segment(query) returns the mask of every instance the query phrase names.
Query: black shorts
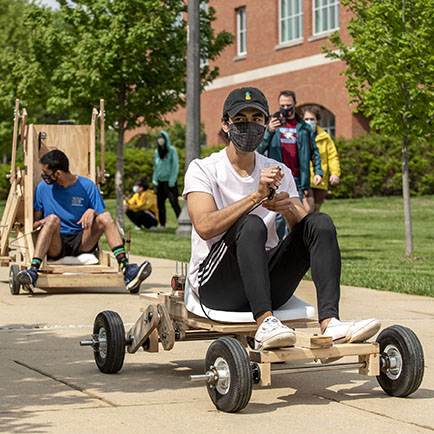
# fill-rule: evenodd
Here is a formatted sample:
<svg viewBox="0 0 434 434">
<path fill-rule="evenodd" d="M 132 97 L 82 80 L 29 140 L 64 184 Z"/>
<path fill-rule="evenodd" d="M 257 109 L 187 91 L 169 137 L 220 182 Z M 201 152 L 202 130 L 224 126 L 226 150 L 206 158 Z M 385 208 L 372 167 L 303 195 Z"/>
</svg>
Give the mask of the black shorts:
<svg viewBox="0 0 434 434">
<path fill-rule="evenodd" d="M 83 231 L 76 233 L 60 233 L 61 240 L 62 244 L 62 250 L 60 254 L 56 257 L 52 257 L 48 256 L 48 259 L 53 260 L 57 260 L 63 257 L 68 256 L 77 256 L 83 253 L 90 253 L 95 251 L 97 247 L 97 243 L 93 248 L 87 252 L 81 252 L 80 249 Z"/>
</svg>

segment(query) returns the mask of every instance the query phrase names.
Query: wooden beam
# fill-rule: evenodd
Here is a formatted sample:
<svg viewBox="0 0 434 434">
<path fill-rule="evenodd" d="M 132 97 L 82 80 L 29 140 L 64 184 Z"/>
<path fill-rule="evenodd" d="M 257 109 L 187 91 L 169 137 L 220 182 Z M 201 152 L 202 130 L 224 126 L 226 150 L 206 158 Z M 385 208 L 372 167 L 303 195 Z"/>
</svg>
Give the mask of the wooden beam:
<svg viewBox="0 0 434 434">
<path fill-rule="evenodd" d="M 283 362 L 310 359 L 318 359 L 335 357 L 354 356 L 374 354 L 379 354 L 379 345 L 376 343 L 355 343 L 353 344 L 344 344 L 334 345 L 328 348 L 323 348 L 311 349 L 299 347 L 295 347 L 270 351 L 260 351 L 250 350 L 250 357 L 253 362 L 264 363 Z"/>
<path fill-rule="evenodd" d="M 124 282 L 122 273 L 88 273 L 64 274 L 44 273 L 40 273 L 38 278 L 37 287 L 42 289 L 57 288 L 73 288 L 96 287 L 124 287 Z"/>
</svg>

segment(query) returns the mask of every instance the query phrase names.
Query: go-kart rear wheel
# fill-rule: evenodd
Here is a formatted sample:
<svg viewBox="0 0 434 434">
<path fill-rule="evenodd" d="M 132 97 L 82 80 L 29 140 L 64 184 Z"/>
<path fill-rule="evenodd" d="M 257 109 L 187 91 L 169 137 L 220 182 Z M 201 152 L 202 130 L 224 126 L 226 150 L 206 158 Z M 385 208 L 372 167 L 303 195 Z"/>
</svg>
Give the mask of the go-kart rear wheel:
<svg viewBox="0 0 434 434">
<path fill-rule="evenodd" d="M 122 368 L 125 355 L 125 331 L 122 319 L 119 314 L 113 311 L 103 311 L 98 314 L 95 320 L 94 325 L 93 332 L 98 342 L 94 349 L 94 356 L 96 364 L 101 372 L 109 374 L 116 373 Z"/>
<path fill-rule="evenodd" d="M 249 358 L 246 351 L 240 342 L 234 338 L 226 337 L 222 337 L 212 343 L 208 349 L 206 356 L 205 366 L 205 370 L 214 373 L 214 381 L 207 383 L 207 389 L 210 397 L 217 409 L 227 412 L 236 412 L 242 410 L 248 403 L 250 399 L 252 391 L 253 376 Z"/>
<path fill-rule="evenodd" d="M 411 329 L 398 325 L 394 325 L 383 330 L 378 337 L 377 340 L 380 346 L 380 375 L 376 377 L 380 385 L 385 392 L 391 396 L 404 397 L 409 395 L 417 390 L 421 383 L 424 372 L 424 356 L 421 344 L 415 333 Z"/>
<path fill-rule="evenodd" d="M 19 281 L 17 276 L 20 270 L 19 266 L 15 264 L 14 264 L 10 266 L 9 277 L 9 285 L 10 291 L 12 295 L 17 295 L 19 294 L 21 285 Z"/>
</svg>

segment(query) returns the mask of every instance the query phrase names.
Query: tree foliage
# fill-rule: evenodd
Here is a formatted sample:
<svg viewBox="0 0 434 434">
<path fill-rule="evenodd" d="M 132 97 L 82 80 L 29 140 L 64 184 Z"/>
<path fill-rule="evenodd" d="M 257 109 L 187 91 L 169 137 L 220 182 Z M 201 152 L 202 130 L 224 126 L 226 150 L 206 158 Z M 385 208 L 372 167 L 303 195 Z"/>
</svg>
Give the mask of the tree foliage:
<svg viewBox="0 0 434 434">
<path fill-rule="evenodd" d="M 115 179 L 118 203 L 117 216 L 122 226 L 123 220 L 122 198 L 123 190 L 123 150 L 125 130 L 144 125 L 155 127 L 163 125 L 162 116 L 185 104 L 186 82 L 186 6 L 180 0 L 78 0 L 74 2 L 59 0 L 60 9 L 56 11 L 33 4 L 26 6 L 24 17 L 27 47 L 23 50 L 15 50 L 9 69 L 14 72 L 5 78 L 16 94 L 37 106 L 46 108 L 48 113 L 72 119 L 82 123 L 89 123 L 91 106 L 98 106 L 100 97 L 105 100 L 106 121 L 117 133 L 117 154 Z M 201 10 L 202 58 L 215 59 L 224 47 L 233 41 L 233 36 L 224 31 L 216 34 L 211 24 L 215 17 L 215 10 L 209 7 L 209 11 Z M 218 75 L 218 68 L 208 65 L 201 69 L 201 82 L 203 87 Z"/>
<path fill-rule="evenodd" d="M 434 108 L 433 86 L 434 82 L 434 21 L 434 0 L 380 0 L 372 2 L 365 0 L 342 0 L 342 5 L 347 7 L 353 15 L 347 30 L 352 39 L 348 47 L 337 32 L 329 39 L 334 47 L 325 48 L 328 56 L 341 59 L 347 64 L 344 74 L 348 77 L 346 85 L 352 100 L 365 115 L 371 119 L 371 127 L 386 134 L 413 137 L 420 137 L 431 133 L 433 128 Z"/>
<path fill-rule="evenodd" d="M 434 35 L 433 31 L 434 19 L 432 12 L 434 5 L 434 0 L 375 0 L 342 0 L 342 4 L 347 7 L 353 16 L 348 26 L 348 31 L 352 39 L 350 46 L 346 46 L 337 32 L 330 39 L 337 51 L 325 47 L 328 56 L 346 61 L 346 69 L 344 73 L 348 78 L 346 85 L 353 102 L 359 105 L 358 109 L 371 118 L 371 126 L 385 134 L 401 136 L 402 140 L 402 183 L 406 244 L 406 257 L 412 256 L 413 250 L 413 243 L 410 202 L 409 143 L 418 139 L 432 134 L 434 111 L 433 85 L 434 81 Z"/>
</svg>

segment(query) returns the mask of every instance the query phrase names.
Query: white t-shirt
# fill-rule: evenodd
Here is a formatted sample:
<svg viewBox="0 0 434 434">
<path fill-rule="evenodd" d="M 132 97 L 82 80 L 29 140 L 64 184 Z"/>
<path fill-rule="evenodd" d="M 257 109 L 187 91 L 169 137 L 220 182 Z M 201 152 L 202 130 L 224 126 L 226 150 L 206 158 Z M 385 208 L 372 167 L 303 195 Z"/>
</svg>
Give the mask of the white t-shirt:
<svg viewBox="0 0 434 434">
<path fill-rule="evenodd" d="M 190 192 L 205 192 L 213 196 L 217 209 L 224 208 L 256 191 L 259 182 L 261 170 L 278 164 L 285 173 L 278 191 L 288 192 L 290 198 L 299 197 L 291 171 L 283 164 L 255 152 L 255 166 L 251 175 L 247 177 L 240 176 L 229 161 L 226 148 L 203 159 L 196 159 L 191 162 L 185 175 L 183 195 L 185 199 Z M 219 235 L 209 240 L 203 240 L 197 233 L 193 225 L 191 238 L 192 242 L 191 247 L 192 254 L 189 269 L 188 277 L 191 288 L 198 294 L 198 276 L 199 266 L 207 256 L 213 244 L 217 242 L 224 234 Z M 262 218 L 268 230 L 268 235 L 265 248 L 269 249 L 277 245 L 278 239 L 275 228 L 275 213 L 259 205 L 252 213 Z"/>
</svg>

